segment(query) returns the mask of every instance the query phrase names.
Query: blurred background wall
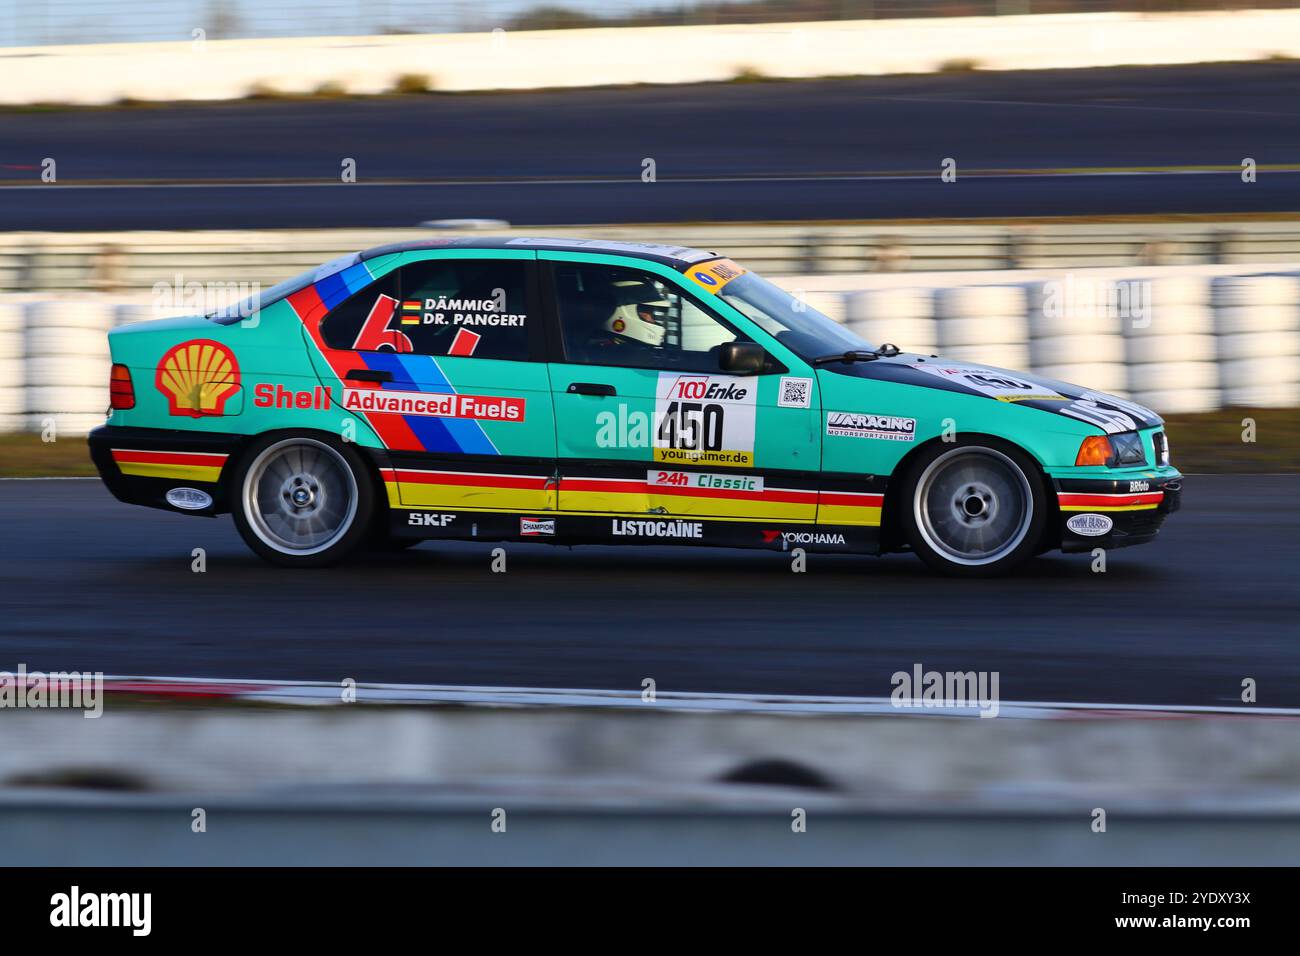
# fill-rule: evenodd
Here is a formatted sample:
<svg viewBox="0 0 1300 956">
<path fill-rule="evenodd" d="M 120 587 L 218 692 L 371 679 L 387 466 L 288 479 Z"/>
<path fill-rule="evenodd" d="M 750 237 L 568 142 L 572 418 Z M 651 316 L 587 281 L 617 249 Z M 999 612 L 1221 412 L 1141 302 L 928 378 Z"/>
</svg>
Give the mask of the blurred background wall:
<svg viewBox="0 0 1300 956">
<path fill-rule="evenodd" d="M 192 29 L 203 26 L 209 39 L 472 32 L 493 30 L 544 30 L 609 26 L 666 26 L 1043 14 L 1125 11 L 1152 13 L 1294 7 L 1294 0 L 1257 0 L 1247 3 L 1230 0 L 766 0 L 727 2 L 652 0 L 427 0 L 293 0 L 268 5 L 242 0 L 6 0 L 0 7 L 0 45 L 10 46 L 161 41 L 188 38 Z"/>
<path fill-rule="evenodd" d="M 433 234 L 419 221 L 450 208 L 497 218 L 505 230 L 689 244 L 727 254 L 768 275 L 872 341 L 1048 375 L 1132 396 L 1170 414 L 1300 405 L 1300 124 L 1285 90 L 1300 79 L 1287 56 L 1300 54 L 1300 11 L 1295 3 L 1163 0 L 757 0 L 725 3 L 346 0 L 260 5 L 242 0 L 38 0 L 0 6 L 0 102 L 0 193 L 0 430 L 40 430 L 53 417 L 65 431 L 82 432 L 102 419 L 108 368 L 105 332 L 121 323 L 217 308 L 346 251 Z M 732 82 L 598 91 L 454 97 L 443 90 L 707 80 Z M 340 156 L 361 156 L 363 186 L 385 186 L 346 207 L 324 187 Z M 1023 82 L 989 69 L 1191 62 L 1250 60 L 1165 74 L 1156 67 L 1037 71 Z M 836 79 L 777 82 L 776 77 L 915 72 L 937 77 L 929 87 L 904 74 L 878 87 Z M 645 156 L 663 162 L 664 185 L 643 186 Z M 269 208 L 277 228 L 228 228 Z M 944 186 L 938 172 L 947 155 L 966 178 Z M 228 110 L 183 101 L 247 97 Z M 855 217 L 853 203 L 864 199 L 877 218 Z M 961 201 L 988 192 L 975 217 Z"/>
</svg>

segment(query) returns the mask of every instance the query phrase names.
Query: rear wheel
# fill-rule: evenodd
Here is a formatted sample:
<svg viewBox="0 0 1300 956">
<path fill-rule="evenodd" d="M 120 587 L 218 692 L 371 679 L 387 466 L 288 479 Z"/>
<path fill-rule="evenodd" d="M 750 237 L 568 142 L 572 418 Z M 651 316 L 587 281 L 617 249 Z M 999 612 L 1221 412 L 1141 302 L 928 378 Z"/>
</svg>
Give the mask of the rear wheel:
<svg viewBox="0 0 1300 956">
<path fill-rule="evenodd" d="M 271 563 L 293 567 L 320 567 L 338 562 L 364 543 L 375 509 L 375 491 L 364 461 L 353 448 L 324 437 L 291 436 L 266 439 L 254 445 L 243 457 L 232 490 L 233 517 L 242 537 L 252 550 Z"/>
<path fill-rule="evenodd" d="M 1034 555 L 1041 541 L 1047 510 L 1045 491 L 1037 469 L 1025 453 L 1005 443 L 987 439 L 950 445 L 938 444 L 918 458 L 909 474 L 906 492 L 901 501 L 907 509 L 904 520 L 910 546 L 929 566 L 947 574 L 959 576 L 991 576 L 1008 570 Z"/>
</svg>

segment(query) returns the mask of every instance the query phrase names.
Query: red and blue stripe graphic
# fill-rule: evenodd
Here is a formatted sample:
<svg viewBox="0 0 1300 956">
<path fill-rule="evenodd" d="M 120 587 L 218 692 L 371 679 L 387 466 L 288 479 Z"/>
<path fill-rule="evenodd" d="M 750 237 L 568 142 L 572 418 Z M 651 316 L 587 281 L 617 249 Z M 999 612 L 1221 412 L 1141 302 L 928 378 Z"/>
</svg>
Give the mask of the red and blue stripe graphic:
<svg viewBox="0 0 1300 956">
<path fill-rule="evenodd" d="M 319 280 L 289 297 L 288 301 L 304 324 L 317 348 L 346 388 L 372 388 L 450 394 L 457 393 L 433 356 L 387 352 L 359 352 L 334 350 L 327 346 L 319 331 L 320 321 L 328 311 L 375 280 L 364 263 L 358 263 Z M 475 420 L 380 414 L 369 416 L 360 412 L 387 448 L 484 455 L 500 454 L 479 423 Z M 344 380 L 347 372 L 357 367 L 358 358 L 369 369 L 387 371 L 394 377 L 388 383 L 357 383 Z"/>
<path fill-rule="evenodd" d="M 485 455 L 499 454 L 477 420 L 442 418 L 422 416 L 401 416 L 423 449 L 427 451 Z M 359 353 L 369 369 L 388 371 L 393 377 L 392 381 L 382 384 L 385 389 L 404 391 L 417 391 L 440 394 L 456 394 L 434 357 L 428 355 L 370 352 Z"/>
</svg>

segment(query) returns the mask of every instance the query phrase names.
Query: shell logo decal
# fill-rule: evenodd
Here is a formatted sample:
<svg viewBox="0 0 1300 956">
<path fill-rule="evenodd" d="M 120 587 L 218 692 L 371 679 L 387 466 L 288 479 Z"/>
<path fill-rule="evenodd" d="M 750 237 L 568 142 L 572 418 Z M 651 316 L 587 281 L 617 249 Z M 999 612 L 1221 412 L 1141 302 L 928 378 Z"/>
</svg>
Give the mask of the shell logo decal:
<svg viewBox="0 0 1300 956">
<path fill-rule="evenodd" d="M 168 351 L 159 362 L 155 381 L 157 388 L 167 396 L 170 415 L 198 417 L 208 415 L 219 416 L 223 414 L 226 401 L 239 389 L 240 373 L 236 358 L 229 347 L 210 339 L 196 339 L 179 344 Z"/>
</svg>

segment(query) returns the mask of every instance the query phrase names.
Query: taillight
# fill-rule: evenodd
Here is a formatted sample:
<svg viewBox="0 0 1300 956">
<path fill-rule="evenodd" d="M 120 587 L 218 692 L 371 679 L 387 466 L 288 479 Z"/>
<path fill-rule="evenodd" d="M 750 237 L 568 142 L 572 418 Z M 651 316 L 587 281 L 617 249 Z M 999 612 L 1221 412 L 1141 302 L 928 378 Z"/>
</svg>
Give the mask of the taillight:
<svg viewBox="0 0 1300 956">
<path fill-rule="evenodd" d="M 124 410 L 133 408 L 135 403 L 134 390 L 129 368 L 121 364 L 112 364 L 110 379 L 110 389 L 111 409 Z"/>
</svg>

